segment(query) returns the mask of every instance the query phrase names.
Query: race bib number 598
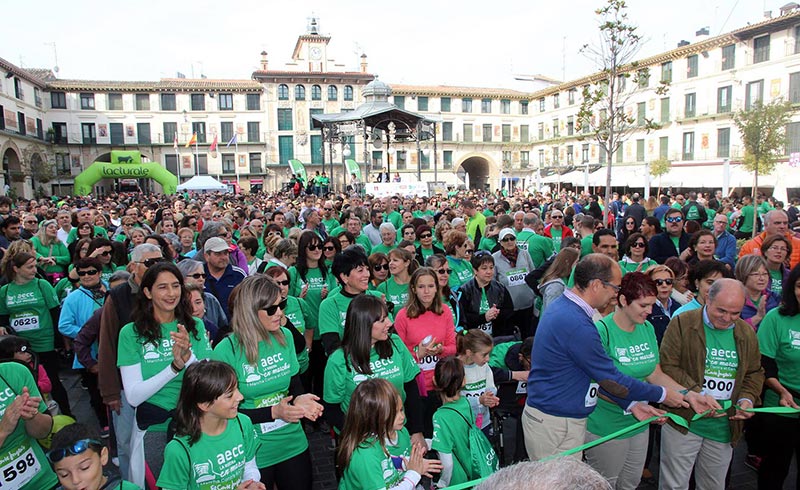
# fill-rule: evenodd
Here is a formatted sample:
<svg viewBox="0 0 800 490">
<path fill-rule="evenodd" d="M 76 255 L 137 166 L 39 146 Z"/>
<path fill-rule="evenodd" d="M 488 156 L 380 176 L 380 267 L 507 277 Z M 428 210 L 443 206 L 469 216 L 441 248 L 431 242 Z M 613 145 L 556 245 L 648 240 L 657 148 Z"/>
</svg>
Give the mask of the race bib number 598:
<svg viewBox="0 0 800 490">
<path fill-rule="evenodd" d="M 16 490 L 20 488 L 30 481 L 41 469 L 41 465 L 34 454 L 32 448 L 28 447 L 29 448 L 8 464 L 0 468 L 0 488 L 4 490 Z"/>
</svg>

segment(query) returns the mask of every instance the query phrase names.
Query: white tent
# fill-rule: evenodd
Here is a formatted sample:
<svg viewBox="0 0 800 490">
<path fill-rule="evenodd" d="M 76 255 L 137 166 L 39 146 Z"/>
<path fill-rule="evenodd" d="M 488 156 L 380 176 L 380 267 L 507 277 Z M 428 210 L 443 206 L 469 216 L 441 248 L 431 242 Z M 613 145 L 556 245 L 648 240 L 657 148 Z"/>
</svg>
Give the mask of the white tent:
<svg viewBox="0 0 800 490">
<path fill-rule="evenodd" d="M 195 176 L 182 184 L 177 186 L 178 191 L 228 191 L 228 186 L 207 175 L 201 175 L 199 176 Z"/>
</svg>

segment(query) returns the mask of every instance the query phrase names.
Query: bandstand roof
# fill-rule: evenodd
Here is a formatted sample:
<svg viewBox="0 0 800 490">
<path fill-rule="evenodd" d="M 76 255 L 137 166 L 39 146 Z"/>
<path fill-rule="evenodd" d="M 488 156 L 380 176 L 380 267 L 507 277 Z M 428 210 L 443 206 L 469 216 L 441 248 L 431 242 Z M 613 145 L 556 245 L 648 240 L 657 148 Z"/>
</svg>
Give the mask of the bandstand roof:
<svg viewBox="0 0 800 490">
<path fill-rule="evenodd" d="M 373 101 L 362 104 L 352 111 L 327 114 L 314 114 L 312 117 L 314 128 L 320 128 L 327 124 L 355 122 L 363 120 L 366 126 L 383 130 L 387 130 L 388 123 L 400 121 L 409 127 L 414 127 L 420 122 L 435 122 L 435 120 L 427 118 L 419 114 L 402 109 L 391 103 L 383 101 Z"/>
</svg>

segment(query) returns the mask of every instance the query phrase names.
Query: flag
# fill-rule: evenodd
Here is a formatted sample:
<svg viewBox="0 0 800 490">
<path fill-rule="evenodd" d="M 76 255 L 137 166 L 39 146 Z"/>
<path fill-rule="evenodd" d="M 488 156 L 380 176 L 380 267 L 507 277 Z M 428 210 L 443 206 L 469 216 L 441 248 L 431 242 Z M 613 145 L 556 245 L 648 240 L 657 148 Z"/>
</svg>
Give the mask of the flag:
<svg viewBox="0 0 800 490">
<path fill-rule="evenodd" d="M 194 132 L 190 140 L 186 143 L 185 147 L 188 148 L 192 145 L 197 143 L 197 134 L 195 133 Z"/>
<path fill-rule="evenodd" d="M 209 149 L 210 152 L 213 152 L 217 150 L 218 141 L 217 136 L 218 135 L 215 135 L 212 143 Z"/>
<path fill-rule="evenodd" d="M 229 147 L 233 144 L 237 144 L 237 138 L 238 134 L 236 133 L 234 133 L 233 137 L 230 139 L 226 145 L 226 148 Z"/>
<path fill-rule="evenodd" d="M 173 148 L 176 150 L 178 149 L 178 135 L 176 130 L 174 134 Z"/>
</svg>

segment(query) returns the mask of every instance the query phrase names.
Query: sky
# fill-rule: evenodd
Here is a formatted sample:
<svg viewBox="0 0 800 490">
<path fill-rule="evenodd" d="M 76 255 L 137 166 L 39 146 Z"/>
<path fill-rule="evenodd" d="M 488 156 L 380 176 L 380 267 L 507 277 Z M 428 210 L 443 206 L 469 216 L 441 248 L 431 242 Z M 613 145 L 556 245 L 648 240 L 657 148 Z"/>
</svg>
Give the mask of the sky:
<svg viewBox="0 0 800 490">
<path fill-rule="evenodd" d="M 387 83 L 518 88 L 514 74 L 539 74 L 561 80 L 576 79 L 596 70 L 591 60 L 579 53 L 581 46 L 598 42 L 596 10 L 605 0 L 463 0 L 456 2 L 437 0 L 405 0 L 401 2 L 346 0 L 278 2 L 258 0 L 215 1 L 197 0 L 70 1 L 40 0 L 33 2 L 6 2 L 2 13 L 7 20 L 0 31 L 0 57 L 26 68 L 54 68 L 56 51 L 60 78 L 104 80 L 152 80 L 174 77 L 178 71 L 188 76 L 247 80 L 259 65 L 261 50 L 269 52 L 270 69 L 281 69 L 290 58 L 298 35 L 305 34 L 310 16 L 318 16 L 320 32 L 332 37 L 327 54 L 348 69 L 356 72 L 362 52 L 368 55 L 369 71 Z M 774 16 L 787 0 L 628 0 L 630 20 L 643 38 L 640 58 L 674 48 L 683 39 L 693 42 L 696 30 L 709 25 L 712 36 L 763 20 L 763 11 L 772 9 Z"/>
</svg>

